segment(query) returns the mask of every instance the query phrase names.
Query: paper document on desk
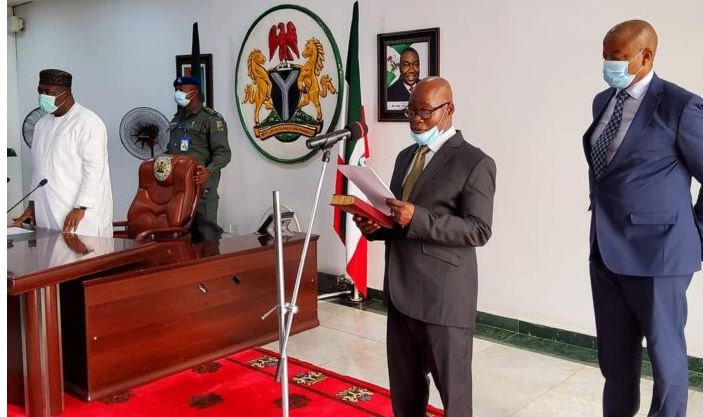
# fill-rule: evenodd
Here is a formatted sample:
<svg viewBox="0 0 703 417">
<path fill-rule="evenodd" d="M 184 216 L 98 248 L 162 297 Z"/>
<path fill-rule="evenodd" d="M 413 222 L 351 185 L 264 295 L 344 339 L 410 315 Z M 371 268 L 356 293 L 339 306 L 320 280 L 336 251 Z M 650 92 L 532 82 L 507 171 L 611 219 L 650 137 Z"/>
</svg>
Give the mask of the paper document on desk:
<svg viewBox="0 0 703 417">
<path fill-rule="evenodd" d="M 11 236 L 25 234 L 31 233 L 34 231 L 18 227 L 8 227 L 7 230 L 7 236 Z"/>
<path fill-rule="evenodd" d="M 339 165 L 338 168 L 349 180 L 353 182 L 366 197 L 373 206 L 386 215 L 391 215 L 391 210 L 386 204 L 386 199 L 390 198 L 395 200 L 395 197 L 389 188 L 371 168 L 367 166 L 361 166 Z"/>
</svg>

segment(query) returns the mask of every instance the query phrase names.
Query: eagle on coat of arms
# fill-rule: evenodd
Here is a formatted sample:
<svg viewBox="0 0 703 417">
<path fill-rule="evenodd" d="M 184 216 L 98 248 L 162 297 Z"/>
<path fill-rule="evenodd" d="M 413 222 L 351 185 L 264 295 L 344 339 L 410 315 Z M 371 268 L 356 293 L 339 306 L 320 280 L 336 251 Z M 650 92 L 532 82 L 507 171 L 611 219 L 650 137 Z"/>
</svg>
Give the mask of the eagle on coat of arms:
<svg viewBox="0 0 703 417">
<path fill-rule="evenodd" d="M 244 87 L 244 97 L 242 104 L 254 105 L 254 136 L 263 141 L 273 136 L 281 142 L 292 142 L 298 139 L 300 135 L 311 137 L 321 132 L 324 124 L 324 117 L 320 101 L 330 95 L 337 94 L 337 89 L 329 75 L 322 75 L 325 59 L 325 52 L 322 43 L 313 36 L 305 42 L 302 52 L 299 51 L 296 25 L 290 21 L 285 24 L 281 22 L 272 26 L 268 33 L 269 64 L 276 54 L 280 64 L 266 69 L 267 57 L 260 49 L 254 49 L 249 52 L 247 60 L 247 74 L 252 82 Z M 302 57 L 301 65 L 294 62 Z"/>
</svg>

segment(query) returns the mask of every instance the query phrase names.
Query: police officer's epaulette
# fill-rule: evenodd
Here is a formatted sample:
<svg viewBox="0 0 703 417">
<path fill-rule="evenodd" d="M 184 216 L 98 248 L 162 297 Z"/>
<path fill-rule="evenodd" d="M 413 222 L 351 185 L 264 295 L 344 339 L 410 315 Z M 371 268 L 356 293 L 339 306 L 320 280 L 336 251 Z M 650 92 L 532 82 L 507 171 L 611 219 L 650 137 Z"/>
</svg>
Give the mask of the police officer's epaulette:
<svg viewBox="0 0 703 417">
<path fill-rule="evenodd" d="M 202 106 L 203 111 L 212 116 L 223 118 L 217 111 L 206 106 Z"/>
</svg>

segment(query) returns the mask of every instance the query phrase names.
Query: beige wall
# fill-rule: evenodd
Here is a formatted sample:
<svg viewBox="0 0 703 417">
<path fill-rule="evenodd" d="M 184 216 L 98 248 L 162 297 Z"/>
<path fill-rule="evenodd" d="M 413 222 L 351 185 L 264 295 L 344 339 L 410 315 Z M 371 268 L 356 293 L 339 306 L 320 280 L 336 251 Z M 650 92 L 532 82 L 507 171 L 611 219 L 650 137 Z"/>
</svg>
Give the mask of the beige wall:
<svg viewBox="0 0 703 417">
<path fill-rule="evenodd" d="M 456 107 L 455 126 L 465 132 L 467 139 L 494 157 L 499 165 L 493 236 L 487 247 L 479 250 L 479 309 L 491 313 L 590 334 L 595 334 L 587 262 L 589 224 L 587 170 L 580 138 L 591 121 L 591 101 L 594 94 L 606 87 L 601 78 L 601 41 L 605 32 L 617 22 L 633 18 L 648 19 L 659 32 L 660 40 L 655 69 L 660 76 L 703 95 L 703 58 L 698 43 L 703 37 L 703 1 L 693 0 L 676 2 L 676 8 L 657 1 L 629 2 L 593 1 L 592 2 L 517 1 L 437 2 L 437 12 L 403 13 L 404 19 L 396 19 L 392 12 L 406 2 L 372 2 L 363 4 L 364 23 L 370 30 L 364 41 L 364 58 L 368 65 L 375 63 L 373 41 L 375 33 L 441 25 L 441 74 L 451 80 L 454 86 Z M 371 164 L 383 178 L 390 178 L 396 152 L 409 143 L 406 126 L 384 123 L 370 126 L 374 142 Z M 703 357 L 703 276 L 699 273 L 690 286 L 688 336 L 690 352 Z M 372 286 L 380 289 L 383 260 L 382 244 L 373 243 L 371 249 Z M 376 113 L 375 94 L 370 97 L 370 114 Z"/>
<path fill-rule="evenodd" d="M 655 67 L 659 75 L 703 95 L 703 57 L 698 44 L 703 37 L 703 1 L 681 0 L 673 5 L 654 0 L 569 2 L 561 0 L 445 1 L 396 0 L 360 1 L 362 91 L 370 124 L 371 164 L 383 178 L 389 179 L 396 153 L 410 143 L 406 124 L 376 122 L 376 34 L 441 26 L 441 74 L 453 82 L 457 112 L 454 123 L 471 142 L 493 156 L 499 166 L 493 240 L 479 252 L 480 272 L 479 308 L 487 312 L 594 335 L 587 262 L 588 203 L 587 174 L 581 143 L 581 135 L 590 122 L 591 97 L 605 86 L 600 77 L 602 34 L 615 23 L 632 17 L 650 20 L 660 33 L 660 47 Z M 317 158 L 293 167 L 271 163 L 259 156 L 242 133 L 234 102 L 234 71 L 239 48 L 250 23 L 278 1 L 201 1 L 189 16 L 182 11 L 194 3 L 181 0 L 91 0 L 40 1 L 17 8 L 17 14 L 26 18 L 26 32 L 18 37 L 19 113 L 22 117 L 35 106 L 36 73 L 42 68 L 55 65 L 75 72 L 77 97 L 103 117 L 108 127 L 116 217 L 123 217 L 133 194 L 137 161 L 124 151 L 117 136 L 120 119 L 131 107 L 152 106 L 169 116 L 174 111 L 170 88 L 175 55 L 190 52 L 190 23 L 200 21 L 201 51 L 215 54 L 215 106 L 229 123 L 233 161 L 222 173 L 220 223 L 244 233 L 254 230 L 262 212 L 271 204 L 271 189 L 281 189 L 283 201 L 292 207 L 306 225 L 319 167 Z M 352 1 L 310 0 L 296 3 L 311 9 L 330 25 L 345 58 Z M 342 249 L 331 228 L 331 209 L 322 203 L 316 228 L 321 237 L 318 263 L 323 272 L 343 271 Z M 689 345 L 691 354 L 703 357 L 703 283 L 698 275 L 689 289 Z M 380 243 L 370 244 L 370 287 L 382 288 L 383 250 Z M 333 169 L 326 178 L 325 187 L 332 192 Z M 32 169 L 24 158 L 25 173 Z"/>
</svg>

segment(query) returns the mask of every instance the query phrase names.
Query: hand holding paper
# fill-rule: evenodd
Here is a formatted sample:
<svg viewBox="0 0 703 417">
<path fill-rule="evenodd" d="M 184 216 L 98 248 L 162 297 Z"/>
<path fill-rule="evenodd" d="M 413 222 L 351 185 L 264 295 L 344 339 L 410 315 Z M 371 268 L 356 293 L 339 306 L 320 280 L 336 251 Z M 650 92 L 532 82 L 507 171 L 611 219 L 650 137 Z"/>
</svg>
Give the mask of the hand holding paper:
<svg viewBox="0 0 703 417">
<path fill-rule="evenodd" d="M 391 216 L 391 209 L 387 206 L 386 201 L 394 198 L 393 194 L 390 190 L 370 167 L 360 166 L 339 165 L 338 169 L 367 197 L 370 203 L 367 203 L 358 196 L 348 195 L 334 195 L 331 204 L 348 213 L 355 215 L 355 221 L 361 230 L 366 233 L 370 233 L 369 228 L 365 228 L 359 225 L 357 218 L 363 218 L 368 219 L 373 223 L 386 228 L 394 228 L 394 222 Z"/>
<path fill-rule="evenodd" d="M 387 204 L 390 208 L 392 212 L 392 217 L 395 222 L 402 227 L 408 226 L 411 221 L 414 214 L 414 210 L 415 206 L 411 203 L 404 201 L 393 199 L 387 200 Z"/>
<path fill-rule="evenodd" d="M 386 199 L 395 199 L 395 197 L 388 187 L 373 170 L 372 168 L 365 166 L 360 166 L 340 165 L 338 167 L 339 171 L 355 184 L 366 197 L 371 205 L 386 215 L 391 215 L 391 210 L 386 204 Z"/>
</svg>

